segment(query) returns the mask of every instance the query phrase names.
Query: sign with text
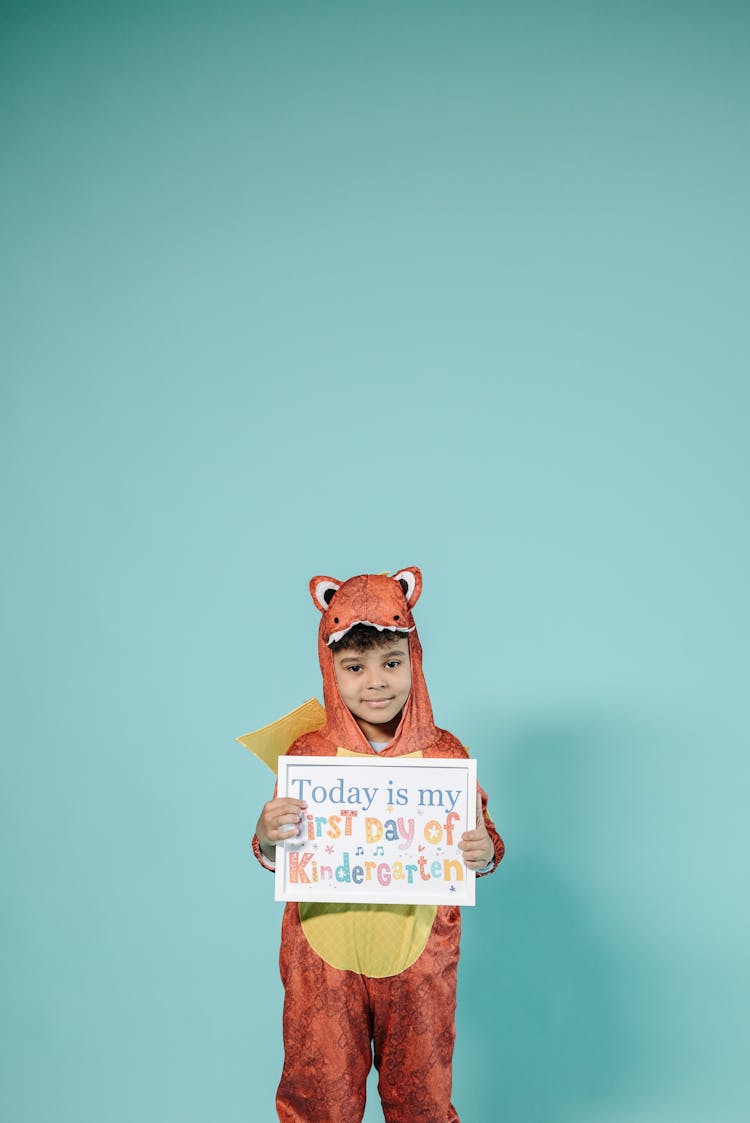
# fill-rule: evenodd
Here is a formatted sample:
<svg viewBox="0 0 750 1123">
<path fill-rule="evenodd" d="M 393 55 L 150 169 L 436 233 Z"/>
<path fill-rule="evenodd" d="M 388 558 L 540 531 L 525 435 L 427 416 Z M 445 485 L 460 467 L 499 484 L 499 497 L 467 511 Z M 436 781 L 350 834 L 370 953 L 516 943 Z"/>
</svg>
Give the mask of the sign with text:
<svg viewBox="0 0 750 1123">
<path fill-rule="evenodd" d="M 279 758 L 278 795 L 299 798 L 307 804 L 298 833 L 276 847 L 275 900 L 303 901 L 473 905 L 475 901 L 475 874 L 465 866 L 458 846 L 462 833 L 476 826 L 476 760 L 454 759 L 283 756 Z"/>
</svg>

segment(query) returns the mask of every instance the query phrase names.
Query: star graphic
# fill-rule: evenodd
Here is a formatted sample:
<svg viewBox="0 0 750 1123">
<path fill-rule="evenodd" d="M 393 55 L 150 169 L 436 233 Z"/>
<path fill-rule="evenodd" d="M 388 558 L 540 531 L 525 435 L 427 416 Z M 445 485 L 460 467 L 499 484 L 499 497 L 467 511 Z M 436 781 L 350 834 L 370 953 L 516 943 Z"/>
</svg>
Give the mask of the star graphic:
<svg viewBox="0 0 750 1123">
<path fill-rule="evenodd" d="M 441 828 L 436 825 L 433 827 L 428 827 L 425 831 L 425 836 L 428 842 L 437 842 L 441 836 Z"/>
<path fill-rule="evenodd" d="M 450 887 L 450 892 L 456 893 L 456 889 L 454 885 L 452 883 Z"/>
<path fill-rule="evenodd" d="M 331 845 L 327 845 L 325 849 L 327 854 L 332 854 L 334 851 L 334 847 Z"/>
</svg>

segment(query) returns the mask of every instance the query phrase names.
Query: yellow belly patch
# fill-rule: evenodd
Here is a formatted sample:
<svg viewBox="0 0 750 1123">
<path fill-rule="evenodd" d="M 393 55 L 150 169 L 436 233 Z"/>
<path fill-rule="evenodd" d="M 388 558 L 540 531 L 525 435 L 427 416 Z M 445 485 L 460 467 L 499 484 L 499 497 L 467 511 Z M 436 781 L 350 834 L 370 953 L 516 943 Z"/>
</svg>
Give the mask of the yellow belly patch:
<svg viewBox="0 0 750 1123">
<path fill-rule="evenodd" d="M 438 908 L 433 905 L 416 905 L 300 902 L 298 908 L 303 931 L 311 947 L 328 965 L 341 970 L 351 970 L 372 978 L 382 978 L 401 973 L 414 963 L 425 948 Z"/>
</svg>

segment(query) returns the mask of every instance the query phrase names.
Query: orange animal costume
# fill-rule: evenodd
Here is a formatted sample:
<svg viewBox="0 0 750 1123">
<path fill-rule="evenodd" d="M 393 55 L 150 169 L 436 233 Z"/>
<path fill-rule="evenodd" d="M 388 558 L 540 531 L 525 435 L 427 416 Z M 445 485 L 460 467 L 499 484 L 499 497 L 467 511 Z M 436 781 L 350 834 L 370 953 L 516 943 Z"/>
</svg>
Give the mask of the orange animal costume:
<svg viewBox="0 0 750 1123">
<path fill-rule="evenodd" d="M 366 1079 L 373 1060 L 379 1072 L 379 1090 L 386 1123 L 458 1123 L 459 1117 L 450 1101 L 455 1030 L 456 980 L 460 935 L 460 908 L 455 906 L 295 903 L 285 905 L 279 963 L 285 990 L 283 1025 L 286 1058 L 276 1100 L 280 1123 L 359 1123 L 364 1112 Z M 327 722 L 319 731 L 302 735 L 288 750 L 293 755 L 375 754 L 339 694 L 330 646 L 358 622 L 408 635 L 413 685 L 395 736 L 379 756 L 467 757 L 458 739 L 435 726 L 422 668 L 422 651 L 411 612 L 422 590 L 421 572 L 411 567 L 394 575 L 361 575 L 342 583 L 326 577 L 314 577 L 309 588 L 321 615 L 318 644 Z M 487 796 L 481 792 L 485 821 L 495 849 L 494 869 L 503 856 L 504 845 L 486 812 Z M 263 861 L 256 836 L 252 844 L 257 857 Z"/>
</svg>

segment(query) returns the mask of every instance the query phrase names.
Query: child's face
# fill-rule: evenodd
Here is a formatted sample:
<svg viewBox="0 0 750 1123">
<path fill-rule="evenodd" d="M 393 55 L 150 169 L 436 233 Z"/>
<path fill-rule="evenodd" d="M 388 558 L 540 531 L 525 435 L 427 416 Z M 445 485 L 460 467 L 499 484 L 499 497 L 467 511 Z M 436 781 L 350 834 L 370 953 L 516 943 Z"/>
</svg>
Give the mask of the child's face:
<svg viewBox="0 0 750 1123">
<path fill-rule="evenodd" d="M 341 697 L 367 739 L 381 743 L 392 739 L 411 689 L 411 669 L 407 637 L 394 637 L 393 642 L 381 647 L 359 652 L 345 647 L 333 653 L 335 675 Z"/>
</svg>

